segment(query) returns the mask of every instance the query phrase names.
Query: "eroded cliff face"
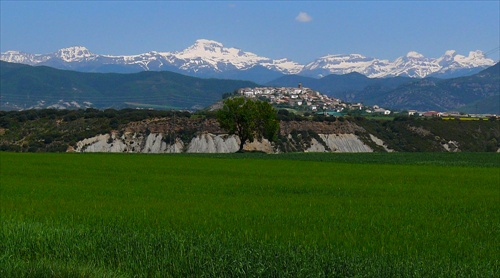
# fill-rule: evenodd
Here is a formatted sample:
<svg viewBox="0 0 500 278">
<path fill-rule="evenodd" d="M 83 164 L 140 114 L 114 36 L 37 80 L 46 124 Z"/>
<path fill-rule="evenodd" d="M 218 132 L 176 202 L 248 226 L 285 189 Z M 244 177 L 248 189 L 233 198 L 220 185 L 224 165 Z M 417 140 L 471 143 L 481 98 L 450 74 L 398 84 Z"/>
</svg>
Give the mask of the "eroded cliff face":
<svg viewBox="0 0 500 278">
<path fill-rule="evenodd" d="M 73 151 L 78 152 L 151 153 L 233 153 L 238 151 L 240 141 L 237 136 L 224 134 L 218 135 L 209 133 L 205 133 L 197 135 L 187 142 L 183 142 L 181 139 L 177 138 L 172 142 L 165 141 L 165 135 L 160 133 L 151 133 L 146 136 L 135 133 L 127 133 L 120 136 L 114 133 L 99 135 L 79 141 Z M 310 142 L 302 141 L 305 147 L 302 151 L 307 152 L 373 152 L 372 148 L 365 144 L 355 134 L 319 134 L 320 141 L 314 138 L 310 138 Z M 259 151 L 269 153 L 276 153 L 283 152 L 275 145 L 265 139 L 265 140 L 249 142 L 244 145 L 244 151 Z"/>
<path fill-rule="evenodd" d="M 352 134 L 317 134 L 321 139 L 319 142 L 316 138 L 312 138 L 310 147 L 304 150 L 306 152 L 373 152 L 372 148 L 362 142 L 356 135 Z"/>
<path fill-rule="evenodd" d="M 160 133 L 151 133 L 146 136 L 140 133 L 134 133 L 128 132 L 120 136 L 115 133 L 100 135 L 80 141 L 74 150 L 76 152 L 114 152 L 137 153 L 180 153 L 184 152 L 197 153 L 225 153 L 236 152 L 239 147 L 239 142 L 238 138 L 234 136 L 206 134 L 201 134 L 195 137 L 189 142 L 185 143 L 179 138 L 173 139 L 167 135 Z"/>
<path fill-rule="evenodd" d="M 99 135 L 80 141 L 74 149 L 75 152 L 114 152 L 137 153 L 181 153 L 185 152 L 190 153 L 230 153 L 237 152 L 239 148 L 239 137 L 228 135 L 216 135 L 208 133 L 200 134 L 194 137 L 188 142 L 183 142 L 180 138 L 176 138 L 173 141 L 164 134 L 160 133 L 151 133 L 146 136 L 136 133 L 126 133 L 120 136 L 115 133 Z M 262 142 L 253 142 L 245 145 L 245 150 L 254 150 L 268 152 L 273 152 L 272 145 L 267 141 Z"/>
<path fill-rule="evenodd" d="M 319 134 L 320 138 L 325 142 L 329 149 L 333 152 L 374 152 L 371 148 L 365 144 L 354 134 Z"/>
<path fill-rule="evenodd" d="M 77 142 L 76 147 L 71 151 L 80 152 L 109 152 L 142 153 L 231 153 L 238 152 L 240 141 L 237 136 L 226 134 L 212 118 L 207 120 L 179 118 L 180 119 L 153 119 L 145 121 L 131 123 L 121 131 L 116 131 L 109 134 L 103 134 Z M 353 123 L 347 122 L 281 122 L 279 140 L 272 143 L 265 139 L 259 141 L 247 142 L 244 146 L 244 151 L 259 151 L 269 153 L 292 152 L 371 152 L 375 150 L 354 133 L 365 132 L 365 130 Z M 383 141 L 370 134 L 371 144 L 382 147 L 387 151 L 391 150 L 386 148 Z"/>
<path fill-rule="evenodd" d="M 193 138 L 187 147 L 186 152 L 191 153 L 231 153 L 239 151 L 239 145 L 240 141 L 238 137 L 234 136 L 224 135 L 216 135 L 209 133 L 205 133 L 197 136 Z"/>
</svg>

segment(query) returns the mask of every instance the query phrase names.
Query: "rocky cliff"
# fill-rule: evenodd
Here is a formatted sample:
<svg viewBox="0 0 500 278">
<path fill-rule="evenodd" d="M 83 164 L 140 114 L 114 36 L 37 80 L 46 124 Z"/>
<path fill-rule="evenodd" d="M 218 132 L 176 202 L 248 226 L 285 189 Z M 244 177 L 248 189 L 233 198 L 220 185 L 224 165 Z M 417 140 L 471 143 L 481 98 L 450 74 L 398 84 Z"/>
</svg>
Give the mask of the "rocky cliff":
<svg viewBox="0 0 500 278">
<path fill-rule="evenodd" d="M 185 142 L 178 137 L 172 143 L 163 133 L 151 133 L 147 135 L 135 133 L 126 133 L 120 136 L 115 133 L 110 134 L 103 134 L 77 142 L 77 146 L 70 151 L 81 152 L 116 152 L 139 153 L 180 153 L 184 152 L 191 153 L 233 153 L 238 151 L 240 139 L 233 135 L 221 134 L 217 135 L 209 133 L 205 133 L 197 135 L 190 140 Z M 305 138 L 299 142 L 294 142 L 305 146 L 303 152 L 373 152 L 373 149 L 364 143 L 355 134 L 317 134 L 321 139 L 321 141 L 311 137 L 309 142 Z M 243 148 L 247 151 L 259 151 L 269 153 L 277 153 L 282 151 L 275 145 L 265 139 L 261 141 L 248 142 Z M 292 141 L 291 136 L 288 140 Z"/>
<path fill-rule="evenodd" d="M 281 121 L 278 139 L 273 143 L 266 140 L 249 142 L 244 145 L 244 150 L 271 153 L 294 152 L 351 152 L 438 151 L 452 152 L 481 150 L 486 146 L 488 151 L 500 150 L 497 139 L 500 133 L 497 122 L 483 121 L 474 123 L 469 121 L 412 120 L 390 121 L 348 120 L 340 119 L 333 121 Z M 209 118 L 165 117 L 167 118 L 155 118 L 129 123 L 120 129 L 109 133 L 92 136 L 76 142 L 68 151 L 83 152 L 121 152 L 144 153 L 230 153 L 238 151 L 240 141 L 237 136 L 227 134 L 227 132 L 220 128 L 216 120 Z"/>
<path fill-rule="evenodd" d="M 130 123 L 121 131 L 115 131 L 108 134 L 102 134 L 79 141 L 71 151 L 82 152 L 124 152 L 147 153 L 230 153 L 238 151 L 240 141 L 237 136 L 226 134 L 213 119 L 162 118 Z M 301 152 L 373 152 L 372 148 L 362 141 L 355 133 L 360 132 L 365 132 L 365 130 L 353 123 L 347 122 L 281 122 L 279 141 L 272 143 L 265 139 L 261 141 L 247 142 L 243 148 L 247 151 L 259 151 L 269 153 L 275 153 L 292 151 Z M 381 146 L 385 143 L 371 134 L 372 143 Z"/>
<path fill-rule="evenodd" d="M 207 133 L 196 136 L 189 142 L 184 142 L 179 138 L 175 138 L 172 142 L 168 135 L 160 133 L 151 133 L 148 135 L 128 132 L 121 135 L 115 133 L 98 135 L 94 137 L 85 139 L 81 141 L 77 142 L 77 146 L 71 151 L 82 152 L 116 152 L 139 153 L 180 153 L 184 152 L 197 153 L 223 153 L 236 152 L 238 148 L 237 138 L 233 136 L 220 136 Z"/>
</svg>

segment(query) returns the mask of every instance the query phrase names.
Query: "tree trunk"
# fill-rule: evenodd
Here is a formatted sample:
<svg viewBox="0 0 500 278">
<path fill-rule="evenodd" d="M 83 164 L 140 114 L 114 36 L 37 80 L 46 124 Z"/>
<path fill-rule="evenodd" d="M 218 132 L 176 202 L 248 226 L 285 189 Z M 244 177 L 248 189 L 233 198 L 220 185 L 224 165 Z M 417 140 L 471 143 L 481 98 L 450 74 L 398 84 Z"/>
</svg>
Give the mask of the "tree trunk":
<svg viewBox="0 0 500 278">
<path fill-rule="evenodd" d="M 243 148 L 245 143 L 247 139 L 243 138 L 240 138 L 240 146 L 238 152 L 243 152 Z"/>
</svg>

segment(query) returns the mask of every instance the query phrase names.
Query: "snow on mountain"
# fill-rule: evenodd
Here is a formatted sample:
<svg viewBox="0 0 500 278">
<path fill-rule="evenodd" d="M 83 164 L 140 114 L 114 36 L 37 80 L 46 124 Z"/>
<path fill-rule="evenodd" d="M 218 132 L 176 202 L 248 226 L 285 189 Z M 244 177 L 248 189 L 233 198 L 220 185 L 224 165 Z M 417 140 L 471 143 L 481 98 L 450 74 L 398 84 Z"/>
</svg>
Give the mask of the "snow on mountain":
<svg viewBox="0 0 500 278">
<path fill-rule="evenodd" d="M 381 60 L 374 58 L 368 58 L 358 54 L 342 55 L 330 55 L 322 57 L 306 65 L 300 74 L 315 77 L 319 77 L 331 74 L 345 74 L 353 72 L 357 72 L 372 78 L 378 78 L 400 76 L 422 78 L 434 74 L 442 74 L 458 70 L 476 68 L 481 69 L 485 67 L 491 66 L 495 63 L 492 59 L 486 58 L 483 52 L 479 51 L 474 51 L 470 52 L 468 57 L 456 54 L 455 50 L 449 50 L 442 56 L 438 58 L 427 58 L 418 52 L 412 51 L 408 52 L 405 56 L 400 57 L 393 61 Z"/>
<path fill-rule="evenodd" d="M 404 56 L 398 58 L 387 66 L 385 72 L 382 74 L 377 74 L 372 77 L 398 76 L 405 76 L 422 78 L 439 70 L 440 69 L 439 65 L 435 63 L 433 59 L 429 58 L 425 58 L 422 54 L 414 51 L 410 51 Z"/>
<path fill-rule="evenodd" d="M 490 59 L 486 58 L 483 52 L 478 50 L 469 52 L 469 56 L 464 56 L 456 53 L 456 51 L 452 50 L 447 50 L 444 55 L 436 59 L 435 61 L 440 67 L 440 69 L 431 74 L 434 75 L 439 75 L 447 77 L 458 77 L 465 74 L 471 74 L 479 72 L 482 69 L 493 65 L 494 61 Z"/>
<path fill-rule="evenodd" d="M 272 60 L 268 58 L 259 56 L 250 52 L 245 52 L 236 48 L 226 48 L 220 43 L 212 40 L 200 39 L 195 42 L 195 44 L 182 51 L 174 53 L 175 58 L 183 62 L 180 66 L 181 70 L 196 71 L 200 68 L 211 68 L 216 71 L 220 72 L 229 69 L 246 70 L 255 66 L 259 65 L 269 69 L 285 73 L 286 74 L 298 73 L 304 67 L 296 63 L 286 59 Z"/>
<path fill-rule="evenodd" d="M 175 61 L 175 57 L 169 52 L 163 52 L 151 51 L 146 53 L 135 55 L 122 56 L 104 55 L 99 56 L 96 60 L 103 64 L 110 65 L 121 65 L 125 66 L 130 65 L 138 66 L 142 70 L 146 71 L 155 70 L 162 70 L 162 67 L 170 65 Z"/>
<path fill-rule="evenodd" d="M 34 65 L 45 61 L 50 58 L 49 57 L 45 55 L 37 54 L 31 54 L 18 51 L 7 51 L 3 53 L 1 53 L 0 60 L 1 60 L 14 63 L 19 63 L 23 64 Z"/>
<path fill-rule="evenodd" d="M 82 46 L 73 46 L 75 47 L 70 47 L 61 49 L 54 53 L 54 57 L 56 57 L 64 61 L 65 62 L 78 62 L 90 60 L 94 59 L 98 57 L 98 55 L 93 54 L 86 48 Z"/>
<path fill-rule="evenodd" d="M 491 66 L 490 61 L 492 59 L 487 59 L 482 51 L 477 50 L 469 52 L 468 56 L 459 55 L 453 50 L 449 50 L 445 52 L 445 54 L 436 60 L 438 64 L 445 68 L 450 66 L 469 67 L 467 68 L 474 67 Z"/>
<path fill-rule="evenodd" d="M 293 61 L 283 58 L 284 59 L 271 60 L 268 62 L 261 62 L 261 65 L 271 70 L 273 70 L 286 74 L 298 74 L 305 67 Z"/>
<path fill-rule="evenodd" d="M 411 59 L 423 59 L 424 57 L 423 55 L 419 53 L 414 51 L 411 51 L 407 53 L 406 58 Z"/>
<path fill-rule="evenodd" d="M 226 48 L 220 43 L 215 41 L 200 39 L 195 42 L 195 44 L 182 51 L 174 53 L 175 58 L 183 62 L 179 67 L 184 70 L 193 71 L 197 71 L 197 68 L 209 68 L 219 72 L 223 71 L 229 68 L 233 69 L 234 68 L 241 70 L 249 68 L 258 64 L 262 61 L 267 61 L 269 58 L 260 57 L 253 53 L 249 52 L 244 52 L 235 48 Z"/>
<path fill-rule="evenodd" d="M 57 59 L 61 60 L 65 62 L 80 62 L 89 60 L 97 58 L 99 55 L 92 54 L 88 49 L 82 46 L 75 46 L 61 49 L 54 53 L 48 54 L 31 54 L 18 51 L 8 51 L 4 53 L 1 53 L 1 60 L 9 62 L 27 64 L 31 65 L 35 65 L 40 64 L 52 59 Z"/>
<path fill-rule="evenodd" d="M 159 52 L 153 51 L 137 55 L 119 56 L 93 54 L 86 48 L 82 46 L 75 46 L 61 49 L 53 53 L 47 54 L 32 54 L 15 51 L 9 51 L 2 53 L 0 59 L 4 61 L 34 65 L 46 65 L 64 69 L 69 69 L 87 71 L 105 71 L 110 72 L 118 68 L 123 71 L 134 72 L 148 70 L 171 70 L 183 73 L 191 73 L 200 76 L 208 75 L 212 77 L 222 73 L 233 71 L 243 71 L 259 66 L 281 74 L 297 74 L 314 77 L 320 77 L 332 74 L 345 74 L 353 72 L 357 72 L 372 78 L 377 77 L 407 76 L 420 78 L 431 75 L 461 74 L 491 66 L 495 63 L 492 59 L 487 58 L 482 51 L 471 51 L 468 56 L 458 54 L 453 50 L 446 51 L 444 55 L 438 58 L 427 58 L 415 51 L 411 51 L 393 61 L 370 58 L 359 54 L 337 55 L 327 55 L 319 58 L 305 65 L 300 64 L 285 58 L 281 59 L 272 59 L 249 52 L 236 48 L 229 48 L 218 42 L 211 40 L 199 39 L 191 46 L 181 51 L 175 52 Z"/>
<path fill-rule="evenodd" d="M 353 54 L 345 55 L 339 54 L 341 55 L 329 55 L 321 57 L 305 66 L 302 72 L 310 76 L 324 76 L 330 74 L 344 74 L 353 72 L 357 72 L 367 76 L 371 75 L 375 72 L 379 72 L 380 68 L 383 68 L 388 61 L 382 60 L 382 61 L 372 58 L 368 58 L 359 54 Z"/>
</svg>

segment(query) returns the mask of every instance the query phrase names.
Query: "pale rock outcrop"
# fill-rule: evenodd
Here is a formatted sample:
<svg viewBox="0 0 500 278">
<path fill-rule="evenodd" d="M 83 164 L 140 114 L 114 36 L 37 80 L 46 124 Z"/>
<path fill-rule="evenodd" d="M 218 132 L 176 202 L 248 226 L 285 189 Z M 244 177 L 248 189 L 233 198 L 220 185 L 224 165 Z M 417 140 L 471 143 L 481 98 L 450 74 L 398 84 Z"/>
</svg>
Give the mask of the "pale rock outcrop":
<svg viewBox="0 0 500 278">
<path fill-rule="evenodd" d="M 94 137 L 85 139 L 77 143 L 75 148 L 70 151 L 77 152 L 118 152 L 141 153 L 180 153 L 184 152 L 191 153 L 233 153 L 238 151 L 240 141 L 237 136 L 224 134 L 218 135 L 210 133 L 203 133 L 196 136 L 188 142 L 184 142 L 179 138 L 175 139 L 175 144 L 168 144 L 164 134 L 160 133 L 150 133 L 146 136 L 135 132 L 128 132 L 118 137 L 115 133 L 109 134 L 98 135 Z M 373 150 L 365 144 L 354 134 L 318 134 L 321 140 L 312 137 L 308 148 L 303 151 L 307 152 L 372 152 Z M 274 153 L 280 151 L 271 144 L 266 138 L 261 141 L 253 141 L 244 145 L 244 150 L 249 151 L 260 151 L 268 153 Z M 380 144 L 385 147 L 380 139 L 373 136 L 371 138 L 375 143 Z"/>
<path fill-rule="evenodd" d="M 127 150 L 128 146 L 118 139 L 114 138 L 114 135 L 107 134 L 103 134 L 94 137 L 85 139 L 77 143 L 77 147 L 75 151 L 80 152 L 124 152 Z"/>
<path fill-rule="evenodd" d="M 156 134 L 150 133 L 147 137 L 145 143 L 144 147 L 143 147 L 141 152 L 144 153 L 159 153 L 163 152 L 166 148 L 166 143 L 162 141 L 162 134 Z"/>
<path fill-rule="evenodd" d="M 135 133 L 126 133 L 118 140 L 122 139 L 121 140 L 127 147 L 122 151 L 124 152 L 128 152 L 137 153 L 141 152 L 143 144 L 144 138 L 145 137 L 141 135 L 143 134 Z"/>
<path fill-rule="evenodd" d="M 122 141 L 118 140 L 114 140 L 112 144 L 110 146 L 110 152 L 120 153 L 121 152 L 125 152 L 127 149 L 127 145 L 125 145 Z"/>
<path fill-rule="evenodd" d="M 174 144 L 168 145 L 166 145 L 165 153 L 180 153 L 184 152 L 185 145 L 181 140 L 177 139 L 176 139 Z"/>
<path fill-rule="evenodd" d="M 459 145 L 459 143 L 451 140 L 446 143 L 442 145 L 448 152 L 460 152 Z"/>
<path fill-rule="evenodd" d="M 273 147 L 270 141 L 264 138 L 260 141 L 256 141 L 248 142 L 245 144 L 243 149 L 246 151 L 259 151 L 267 153 L 273 153 L 275 152 Z M 238 138 L 238 142 L 240 141 Z"/>
<path fill-rule="evenodd" d="M 187 148 L 186 152 L 191 153 L 230 153 L 238 151 L 239 147 L 239 140 L 236 136 L 220 135 L 216 135 L 208 133 L 204 133 L 199 135 L 191 140 Z"/>
<path fill-rule="evenodd" d="M 389 152 L 393 152 L 394 150 L 388 148 L 382 140 L 371 134 L 369 134 L 370 138 L 375 144 L 384 148 L 385 150 L 385 151 Z"/>
<path fill-rule="evenodd" d="M 310 147 L 303 151 L 306 152 L 327 152 L 327 150 L 325 146 L 314 138 L 312 138 Z"/>
<path fill-rule="evenodd" d="M 352 134 L 319 134 L 320 138 L 325 142 L 329 149 L 333 152 L 374 152 L 371 148 L 363 143 L 356 135 Z"/>
<path fill-rule="evenodd" d="M 76 148 L 71 151 L 78 152 L 107 152 L 122 153 L 124 152 L 137 153 L 141 152 L 146 153 L 181 152 L 183 151 L 183 147 L 182 142 L 177 142 L 177 144 L 169 145 L 162 141 L 162 134 L 150 134 L 145 138 L 137 133 L 127 133 L 118 138 L 114 133 L 112 134 L 104 134 L 82 140 L 77 143 Z"/>
<path fill-rule="evenodd" d="M 99 141 L 103 139 L 107 141 L 108 137 L 109 139 L 109 134 L 106 134 L 102 135 L 98 135 L 90 138 L 86 138 L 76 143 L 76 151 L 82 151 L 88 147 L 90 145 L 94 144 Z"/>
</svg>

